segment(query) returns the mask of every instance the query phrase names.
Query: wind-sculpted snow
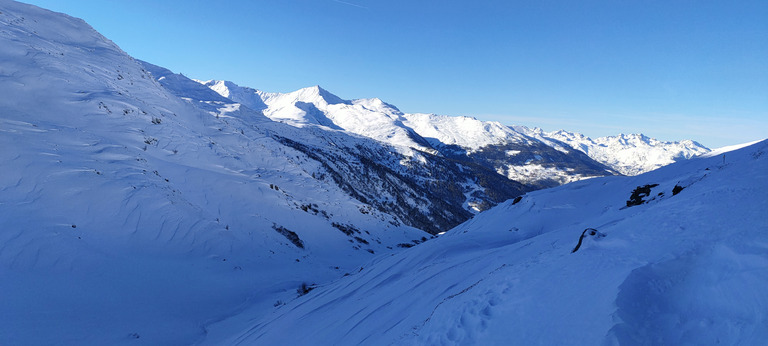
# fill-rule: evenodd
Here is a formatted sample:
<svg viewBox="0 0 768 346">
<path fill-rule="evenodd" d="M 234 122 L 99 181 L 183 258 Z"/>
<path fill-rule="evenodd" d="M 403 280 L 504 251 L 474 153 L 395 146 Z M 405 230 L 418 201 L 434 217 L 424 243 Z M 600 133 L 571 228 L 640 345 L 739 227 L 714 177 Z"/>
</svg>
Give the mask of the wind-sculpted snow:
<svg viewBox="0 0 768 346">
<path fill-rule="evenodd" d="M 352 275 L 321 286 L 305 296 L 257 320 L 245 323 L 245 315 L 231 320 L 243 322 L 238 332 L 235 323 L 226 325 L 233 336 L 208 342 L 232 344 L 314 343 L 321 344 L 622 344 L 762 344 L 768 337 L 768 236 L 768 198 L 768 142 L 764 141 L 721 157 L 694 159 L 677 163 L 640 176 L 599 178 L 530 193 L 485 212 L 436 239 L 396 254 L 379 257 Z M 655 185 L 644 203 L 628 208 L 625 203 L 637 186 Z M 572 252 L 581 235 L 586 234 L 578 251 Z M 598 232 L 582 232 L 589 227 Z M 684 187 L 675 194 L 676 186 Z"/>
</svg>

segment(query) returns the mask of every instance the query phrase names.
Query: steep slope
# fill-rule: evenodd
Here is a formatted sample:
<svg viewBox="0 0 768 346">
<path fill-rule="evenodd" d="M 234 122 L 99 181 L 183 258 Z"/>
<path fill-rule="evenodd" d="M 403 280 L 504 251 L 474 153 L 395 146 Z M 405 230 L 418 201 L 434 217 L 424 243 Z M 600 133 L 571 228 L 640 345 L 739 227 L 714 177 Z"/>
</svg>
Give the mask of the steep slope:
<svg viewBox="0 0 768 346">
<path fill-rule="evenodd" d="M 679 162 L 639 176 L 599 178 L 532 193 L 500 205 L 459 226 L 439 238 L 397 254 L 380 257 L 361 268 L 360 272 L 326 285 L 260 319 L 249 321 L 242 314 L 212 328 L 221 339 L 208 339 L 210 343 L 243 344 L 299 343 L 308 341 L 321 344 L 709 344 L 760 344 L 768 338 L 768 257 L 768 215 L 768 140 L 721 156 Z"/>
<path fill-rule="evenodd" d="M 140 340 L 150 344 L 187 344 L 205 334 L 205 325 L 237 310 L 246 300 L 268 312 L 276 302 L 294 299 L 302 283 L 322 282 L 338 277 L 375 255 L 397 249 L 397 245 L 423 241 L 429 234 L 403 224 L 402 220 L 355 198 L 341 186 L 311 175 L 327 171 L 322 163 L 284 143 L 276 132 L 327 147 L 335 138 L 300 132 L 292 127 L 276 123 L 203 88 L 185 100 L 174 95 L 137 62 L 80 20 L 20 3 L 0 1 L 0 143 L 0 293 L 0 344 L 118 344 Z M 190 81 L 166 73 L 161 82 L 179 88 Z M 192 96 L 206 99 L 207 104 L 193 101 Z"/>
<path fill-rule="evenodd" d="M 244 106 L 258 108 L 267 105 L 262 111 L 269 118 L 315 133 L 325 133 L 318 136 L 342 137 L 346 134 L 358 135 L 354 145 L 341 145 L 363 156 L 350 159 L 340 159 L 343 155 L 327 153 L 339 146 L 325 147 L 292 138 L 285 138 L 279 140 L 323 163 L 331 171 L 333 180 L 356 198 L 371 204 L 380 210 L 400 217 L 405 223 L 433 233 L 441 232 L 467 219 L 474 213 L 484 210 L 498 203 L 541 186 L 507 179 L 492 165 L 454 155 L 445 155 L 433 149 L 431 143 L 403 124 L 405 114 L 378 99 L 344 100 L 317 86 L 286 94 L 268 93 L 222 81 L 206 81 L 201 83 L 222 96 L 233 97 L 232 102 L 243 102 Z M 187 92 L 182 88 L 175 91 L 177 95 L 184 97 Z M 292 132 L 282 127 L 278 133 Z M 363 164 L 345 165 L 350 162 L 363 162 Z M 188 94 L 193 95 L 200 91 L 195 90 Z M 255 94 L 260 100 L 252 101 Z M 338 165 L 347 166 L 337 170 Z"/>
<path fill-rule="evenodd" d="M 0 344 L 119 344 L 140 341 L 150 344 L 188 344 L 207 334 L 207 325 L 239 310 L 244 303 L 265 313 L 311 289 L 312 285 L 341 277 L 372 257 L 415 245 L 470 218 L 474 213 L 532 189 L 484 167 L 414 150 L 409 156 L 382 142 L 321 126 L 295 127 L 266 118 L 261 109 L 244 106 L 195 82 L 157 66 L 136 61 L 81 20 L 20 3 L 0 0 L 0 147 L 0 293 Z M 313 92 L 330 105 L 338 102 L 317 87 Z"/>
<path fill-rule="evenodd" d="M 206 81 L 202 83 L 219 94 L 254 109 L 261 109 L 268 118 L 301 127 L 315 125 L 349 132 L 395 146 L 399 152 L 409 156 L 414 155 L 414 150 L 446 157 L 457 161 L 478 165 L 494 171 L 512 180 L 540 188 L 554 186 L 591 177 L 613 175 L 614 171 L 577 151 L 553 148 L 540 140 L 518 132 L 497 122 L 487 122 L 468 117 L 455 117 L 430 114 L 415 114 L 403 113 L 395 107 L 376 98 L 370 99 L 344 100 L 317 86 L 303 89 L 289 93 L 268 93 L 223 81 Z"/>
<path fill-rule="evenodd" d="M 321 168 L 306 171 L 314 178 L 337 185 L 351 196 L 377 210 L 394 216 L 404 223 L 434 234 L 444 231 L 469 218 L 472 214 L 529 191 L 534 188 L 506 179 L 491 169 L 469 162 L 464 162 L 400 146 L 392 147 L 383 142 L 337 130 L 317 123 L 304 122 L 298 128 L 278 122 L 262 122 L 260 113 L 256 114 L 245 105 L 237 104 L 234 100 L 216 101 L 222 97 L 221 89 L 215 93 L 189 79 L 184 83 L 176 81 L 187 78 L 144 62 L 146 68 L 156 75 L 159 81 L 176 95 L 185 99 L 206 110 L 213 115 L 237 119 L 246 122 L 257 121 L 256 125 L 274 140 L 301 152 L 310 159 L 320 163 Z M 296 98 L 336 104 L 345 102 L 319 88 L 302 89 L 301 95 L 279 94 L 275 98 L 288 98 L 288 102 L 280 102 L 288 106 L 293 105 Z M 226 94 L 243 93 L 243 89 L 227 89 Z M 227 83 L 217 83 L 212 90 Z M 271 99 L 267 98 L 267 102 L 274 105 Z M 226 109 L 226 116 L 219 112 Z M 300 119 L 307 120 L 306 113 Z M 210 95 L 205 95 L 205 90 L 209 90 Z"/>
<path fill-rule="evenodd" d="M 532 129 L 516 125 L 515 129 L 530 136 L 541 140 L 555 147 L 563 147 L 563 144 L 579 150 L 595 160 L 604 164 L 625 175 L 635 175 L 647 172 L 678 161 L 687 159 L 707 153 L 711 150 L 692 140 L 686 140 L 671 142 L 660 141 L 640 134 L 636 134 L 601 137 L 592 139 L 581 134 L 569 132 L 561 130 L 547 133 L 538 128 Z"/>
</svg>

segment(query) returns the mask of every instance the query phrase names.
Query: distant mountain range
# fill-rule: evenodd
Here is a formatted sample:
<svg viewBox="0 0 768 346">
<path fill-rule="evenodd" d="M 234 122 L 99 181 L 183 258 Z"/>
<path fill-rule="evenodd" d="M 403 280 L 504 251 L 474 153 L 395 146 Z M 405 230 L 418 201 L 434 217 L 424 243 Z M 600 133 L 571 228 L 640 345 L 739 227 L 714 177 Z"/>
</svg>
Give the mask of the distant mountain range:
<svg viewBox="0 0 768 346">
<path fill-rule="evenodd" d="M 596 160 L 609 166 L 620 173 L 626 175 L 636 175 L 657 169 L 663 166 L 710 152 L 710 149 L 692 140 L 686 140 L 670 142 L 661 141 L 639 134 L 621 135 L 596 138 L 592 139 L 581 134 L 561 130 L 552 132 L 544 132 L 539 128 L 532 129 L 516 126 L 520 131 L 557 147 L 563 147 L 558 142 L 563 143 L 584 153 Z"/>
<path fill-rule="evenodd" d="M 344 100 L 318 86 L 301 89 L 290 93 L 269 93 L 235 84 L 226 80 L 198 81 L 227 98 L 259 111 L 271 119 L 297 126 L 318 125 L 349 132 L 393 145 L 406 153 L 411 149 L 467 159 L 493 169 L 513 180 L 543 186 L 552 186 L 589 177 L 606 175 L 604 168 L 580 156 L 573 149 L 606 166 L 612 171 L 627 175 L 637 175 L 680 160 L 707 153 L 710 149 L 694 141 L 664 142 L 638 134 L 603 137 L 593 139 L 577 133 L 563 131 L 545 132 L 537 128 L 532 129 L 524 126 L 505 126 L 498 122 L 482 121 L 469 117 L 459 117 L 401 112 L 398 108 L 377 98 L 370 99 Z"/>
</svg>

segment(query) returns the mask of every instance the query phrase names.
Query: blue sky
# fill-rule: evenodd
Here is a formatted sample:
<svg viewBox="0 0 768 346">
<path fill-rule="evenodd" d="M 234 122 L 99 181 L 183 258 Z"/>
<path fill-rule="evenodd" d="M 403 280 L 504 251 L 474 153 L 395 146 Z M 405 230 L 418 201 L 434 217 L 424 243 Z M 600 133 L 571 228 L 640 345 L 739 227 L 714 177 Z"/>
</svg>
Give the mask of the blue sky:
<svg viewBox="0 0 768 346">
<path fill-rule="evenodd" d="M 768 138 L 768 1 L 439 1 L 369 0 L 246 0 L 217 1 L 127 0 L 26 0 L 33 4 L 82 18 L 135 57 L 199 79 L 222 79 L 268 91 L 286 92 L 317 84 L 345 99 L 379 97 L 406 112 L 426 112 L 451 115 L 465 115 L 504 123 L 581 132 L 591 137 L 638 132 L 663 140 L 694 139 L 711 148 Z"/>
</svg>

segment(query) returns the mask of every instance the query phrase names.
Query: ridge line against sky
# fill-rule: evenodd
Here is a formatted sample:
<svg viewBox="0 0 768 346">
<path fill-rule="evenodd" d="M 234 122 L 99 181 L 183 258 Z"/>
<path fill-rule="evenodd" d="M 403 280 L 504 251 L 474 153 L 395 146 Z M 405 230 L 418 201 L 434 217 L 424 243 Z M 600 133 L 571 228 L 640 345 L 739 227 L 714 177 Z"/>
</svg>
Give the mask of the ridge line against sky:
<svg viewBox="0 0 768 346">
<path fill-rule="evenodd" d="M 563 129 L 593 137 L 640 132 L 661 140 L 692 139 L 712 148 L 768 138 L 768 15 L 768 1 L 584 1 L 484 1 L 480 3 L 461 1 L 411 1 L 347 0 L 179 1 L 27 0 L 32 4 L 81 18 L 133 56 L 200 80 L 220 79 L 271 92 L 287 92 L 317 84 L 344 99 L 377 97 L 409 113 L 421 112 L 470 116 L 511 125 L 539 126 L 548 131 Z"/>
</svg>

